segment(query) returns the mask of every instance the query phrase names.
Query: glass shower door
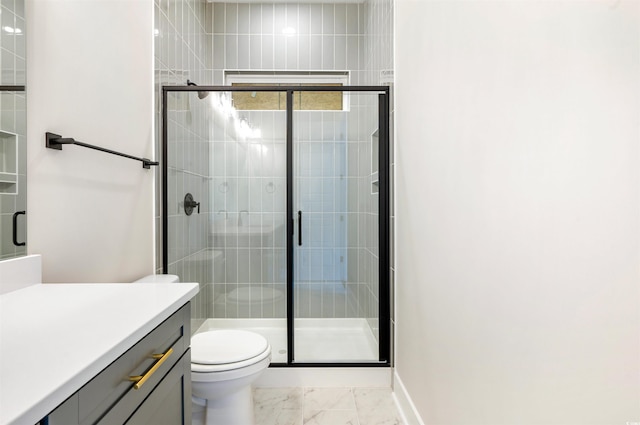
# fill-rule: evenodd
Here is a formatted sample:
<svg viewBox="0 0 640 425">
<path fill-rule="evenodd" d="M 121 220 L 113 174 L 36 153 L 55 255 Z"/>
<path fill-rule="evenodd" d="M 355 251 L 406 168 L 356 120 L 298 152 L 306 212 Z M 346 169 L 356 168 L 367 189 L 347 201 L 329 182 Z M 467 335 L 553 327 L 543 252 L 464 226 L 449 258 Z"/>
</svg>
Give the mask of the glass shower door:
<svg viewBox="0 0 640 425">
<path fill-rule="evenodd" d="M 208 90 L 198 86 L 199 91 L 177 91 L 168 93 L 165 111 L 166 140 L 164 209 L 165 237 L 164 271 L 179 275 L 182 281 L 196 281 L 200 283 L 200 292 L 191 303 L 194 330 L 203 331 L 218 329 L 247 329 L 261 334 L 267 338 L 272 347 L 272 362 L 286 364 L 287 340 L 286 317 L 286 277 L 287 273 L 286 232 L 286 111 L 272 108 L 280 96 L 280 92 Z"/>
<path fill-rule="evenodd" d="M 293 122 L 293 267 L 293 317 L 294 363 L 364 363 L 380 361 L 379 332 L 380 276 L 378 166 L 378 92 L 338 92 L 342 99 L 340 110 L 300 110 L 304 105 L 304 92 L 294 92 L 294 98 L 303 100 L 294 103 Z"/>
<path fill-rule="evenodd" d="M 182 281 L 199 281 L 201 290 L 192 303 L 192 325 L 198 332 L 215 329 L 245 329 L 265 335 L 272 347 L 272 364 L 303 365 L 389 365 L 388 208 L 388 89 L 383 87 L 259 86 L 244 87 L 164 86 L 163 91 L 162 229 L 163 241 L 163 271 L 179 275 Z M 311 104 L 304 94 L 313 93 Z"/>
</svg>

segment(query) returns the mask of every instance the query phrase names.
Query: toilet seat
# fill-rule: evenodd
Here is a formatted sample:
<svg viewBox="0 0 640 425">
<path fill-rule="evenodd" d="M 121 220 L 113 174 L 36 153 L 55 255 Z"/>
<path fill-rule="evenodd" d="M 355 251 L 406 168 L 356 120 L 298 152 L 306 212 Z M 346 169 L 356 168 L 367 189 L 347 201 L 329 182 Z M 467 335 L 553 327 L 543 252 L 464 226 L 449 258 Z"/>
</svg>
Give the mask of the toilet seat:
<svg viewBox="0 0 640 425">
<path fill-rule="evenodd" d="M 206 373 L 220 372 L 242 368 L 258 363 L 271 355 L 271 349 L 266 339 L 258 334 L 242 330 L 212 330 L 194 335 L 191 340 L 191 372 Z"/>
</svg>

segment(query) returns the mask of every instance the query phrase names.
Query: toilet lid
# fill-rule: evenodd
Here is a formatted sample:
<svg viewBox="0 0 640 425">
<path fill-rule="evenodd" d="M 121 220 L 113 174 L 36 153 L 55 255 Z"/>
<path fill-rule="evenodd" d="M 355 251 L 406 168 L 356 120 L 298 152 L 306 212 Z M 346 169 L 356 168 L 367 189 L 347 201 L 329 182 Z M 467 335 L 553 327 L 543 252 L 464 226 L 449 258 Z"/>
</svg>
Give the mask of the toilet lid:
<svg viewBox="0 0 640 425">
<path fill-rule="evenodd" d="M 212 365 L 234 363 L 250 359 L 263 353 L 268 348 L 268 342 L 264 337 L 256 333 L 242 330 L 213 330 L 194 335 L 191 340 L 191 362 L 201 364 Z"/>
</svg>

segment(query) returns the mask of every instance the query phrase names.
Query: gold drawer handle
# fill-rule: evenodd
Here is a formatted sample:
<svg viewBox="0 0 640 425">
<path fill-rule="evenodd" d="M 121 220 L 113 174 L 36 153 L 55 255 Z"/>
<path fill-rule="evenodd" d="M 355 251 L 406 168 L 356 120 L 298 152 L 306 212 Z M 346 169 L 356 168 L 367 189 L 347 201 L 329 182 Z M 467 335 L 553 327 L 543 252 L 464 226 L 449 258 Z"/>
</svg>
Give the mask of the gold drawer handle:
<svg viewBox="0 0 640 425">
<path fill-rule="evenodd" d="M 128 381 L 135 382 L 134 389 L 140 389 L 142 386 L 156 371 L 166 360 L 173 352 L 173 348 L 169 348 L 167 352 L 163 354 L 153 354 L 152 358 L 159 360 L 143 375 L 129 376 Z"/>
</svg>

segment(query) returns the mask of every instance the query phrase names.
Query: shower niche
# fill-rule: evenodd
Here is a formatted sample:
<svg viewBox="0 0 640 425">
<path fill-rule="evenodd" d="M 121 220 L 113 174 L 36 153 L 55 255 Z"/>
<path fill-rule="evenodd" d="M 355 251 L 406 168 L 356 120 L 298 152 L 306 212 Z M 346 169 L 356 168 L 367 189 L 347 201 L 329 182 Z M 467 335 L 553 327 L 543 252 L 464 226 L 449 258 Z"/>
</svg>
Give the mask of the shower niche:
<svg viewBox="0 0 640 425">
<path fill-rule="evenodd" d="M 0 131 L 0 193 L 5 194 L 11 194 L 16 195 L 18 192 L 18 150 L 17 135 L 13 133 L 9 133 L 4 131 Z"/>
<path fill-rule="evenodd" d="M 273 354 L 272 363 L 291 366 L 388 366 L 390 349 L 389 292 L 389 226 L 388 87 L 326 86 L 167 86 L 163 87 L 163 272 L 200 282 L 202 290 L 193 304 L 194 329 L 240 328 L 262 333 L 270 342 Z M 307 108 L 297 100 L 302 93 L 336 93 L 347 100 L 342 108 L 330 110 Z M 234 99 L 275 98 L 285 108 L 273 110 L 245 102 L 235 106 Z M 187 191 L 200 202 L 200 214 L 185 215 L 183 202 Z M 188 105 L 187 110 L 178 110 L 171 105 Z"/>
</svg>

